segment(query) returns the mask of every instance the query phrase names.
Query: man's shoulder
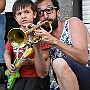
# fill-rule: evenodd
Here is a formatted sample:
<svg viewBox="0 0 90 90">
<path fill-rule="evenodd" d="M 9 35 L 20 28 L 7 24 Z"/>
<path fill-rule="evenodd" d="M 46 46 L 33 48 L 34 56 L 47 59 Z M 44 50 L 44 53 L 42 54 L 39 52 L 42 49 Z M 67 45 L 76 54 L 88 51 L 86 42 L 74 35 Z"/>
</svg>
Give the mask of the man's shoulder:
<svg viewBox="0 0 90 90">
<path fill-rule="evenodd" d="M 77 17 L 72 17 L 69 19 L 70 27 L 77 27 L 78 25 L 82 25 L 80 26 L 84 25 L 82 21 Z"/>
<path fill-rule="evenodd" d="M 70 20 L 70 22 L 81 22 L 81 20 L 77 17 L 72 17 L 68 20 Z"/>
</svg>

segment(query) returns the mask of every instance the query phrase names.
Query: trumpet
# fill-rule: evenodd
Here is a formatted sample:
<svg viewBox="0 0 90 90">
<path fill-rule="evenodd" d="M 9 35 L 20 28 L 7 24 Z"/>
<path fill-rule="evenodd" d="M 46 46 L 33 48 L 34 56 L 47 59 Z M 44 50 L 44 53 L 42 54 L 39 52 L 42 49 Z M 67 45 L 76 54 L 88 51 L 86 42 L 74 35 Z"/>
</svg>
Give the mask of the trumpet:
<svg viewBox="0 0 90 90">
<path fill-rule="evenodd" d="M 45 25 L 50 27 L 50 29 L 49 33 L 53 32 L 52 31 L 52 29 L 51 22 L 46 20 L 47 21 L 44 21 L 40 23 L 35 26 L 34 26 L 30 29 L 29 29 L 26 31 L 25 32 L 19 28 L 12 28 L 8 33 L 8 37 L 7 35 L 8 40 L 11 44 L 13 47 L 18 48 L 22 48 L 23 47 L 28 43 L 27 36 L 28 35 L 35 31 L 35 30 L 39 30 L 42 25 Z M 39 41 L 41 39 L 38 37 L 32 37 L 34 38 L 30 41 L 34 43 L 35 43 Z"/>
</svg>

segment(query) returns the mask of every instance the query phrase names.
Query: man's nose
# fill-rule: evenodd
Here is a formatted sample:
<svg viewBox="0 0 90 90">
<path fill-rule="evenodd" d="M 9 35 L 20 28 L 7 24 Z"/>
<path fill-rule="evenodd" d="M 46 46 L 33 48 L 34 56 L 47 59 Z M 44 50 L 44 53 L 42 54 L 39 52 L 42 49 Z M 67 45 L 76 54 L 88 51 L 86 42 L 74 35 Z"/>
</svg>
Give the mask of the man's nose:
<svg viewBox="0 0 90 90">
<path fill-rule="evenodd" d="M 44 19 L 48 19 L 49 15 L 44 11 Z"/>
</svg>

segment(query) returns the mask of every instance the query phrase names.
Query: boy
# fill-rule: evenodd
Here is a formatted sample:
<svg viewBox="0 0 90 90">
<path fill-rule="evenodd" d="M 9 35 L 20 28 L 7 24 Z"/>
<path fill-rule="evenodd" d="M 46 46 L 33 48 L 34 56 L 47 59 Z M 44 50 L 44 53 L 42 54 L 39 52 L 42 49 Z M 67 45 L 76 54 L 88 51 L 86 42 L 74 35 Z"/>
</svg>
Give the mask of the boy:
<svg viewBox="0 0 90 90">
<path fill-rule="evenodd" d="M 48 74 L 47 70 L 48 71 L 46 67 L 46 63 L 44 63 L 49 61 L 47 60 L 45 60 L 42 55 L 41 46 L 39 42 L 35 44 L 34 43 L 34 48 L 35 54 L 34 59 L 30 59 L 29 57 L 27 58 L 26 59 L 24 63 L 25 63 L 19 70 L 20 76 L 21 77 L 17 79 L 14 85 L 13 90 L 42 90 L 43 86 L 42 88 L 42 79 L 40 78 L 43 78 L 48 75 Z M 18 23 L 19 24 L 21 29 L 24 31 L 28 30 L 26 28 L 26 27 L 29 23 L 33 23 L 33 19 L 36 18 L 36 7 L 34 3 L 32 1 L 28 0 L 18 0 L 14 3 L 13 8 L 13 14 L 15 19 Z M 11 46 L 11 45 L 8 41 L 5 47 L 6 49 L 4 54 L 6 65 L 8 69 L 8 70 L 11 74 L 15 69 L 14 65 L 12 63 L 11 65 L 11 60 L 12 52 L 13 50 L 16 59 L 20 58 L 22 54 L 22 52 L 24 52 L 27 47 L 28 46 L 25 46 L 16 50 L 16 48 Z M 44 56 L 46 59 L 48 55 L 46 54 Z"/>
</svg>

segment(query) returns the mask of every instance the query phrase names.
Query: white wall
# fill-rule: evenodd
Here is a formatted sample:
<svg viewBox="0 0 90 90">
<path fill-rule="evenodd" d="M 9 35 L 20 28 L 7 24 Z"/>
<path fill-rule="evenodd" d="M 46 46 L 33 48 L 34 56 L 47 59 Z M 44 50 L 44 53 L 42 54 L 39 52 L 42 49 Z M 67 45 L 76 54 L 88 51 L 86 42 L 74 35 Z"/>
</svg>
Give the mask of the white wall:
<svg viewBox="0 0 90 90">
<path fill-rule="evenodd" d="M 6 0 L 6 5 L 5 12 L 12 12 L 12 7 L 14 3 L 16 0 Z M 32 0 L 34 2 L 37 0 Z"/>
<path fill-rule="evenodd" d="M 12 7 L 13 5 L 16 0 L 6 0 L 6 5 L 5 12 L 12 12 Z"/>
<path fill-rule="evenodd" d="M 90 35 L 90 0 L 82 0 L 82 17 L 83 21 L 89 32 Z"/>
</svg>

